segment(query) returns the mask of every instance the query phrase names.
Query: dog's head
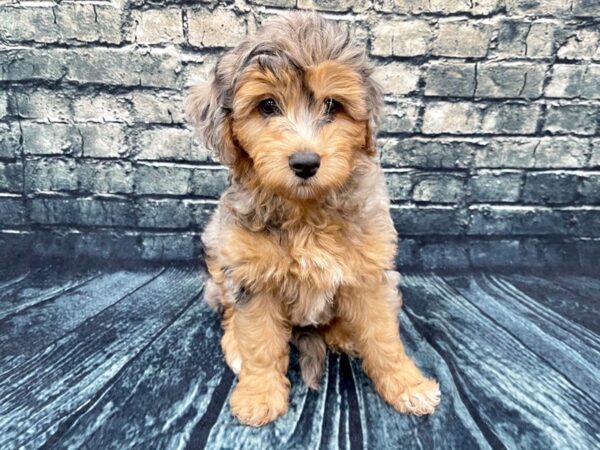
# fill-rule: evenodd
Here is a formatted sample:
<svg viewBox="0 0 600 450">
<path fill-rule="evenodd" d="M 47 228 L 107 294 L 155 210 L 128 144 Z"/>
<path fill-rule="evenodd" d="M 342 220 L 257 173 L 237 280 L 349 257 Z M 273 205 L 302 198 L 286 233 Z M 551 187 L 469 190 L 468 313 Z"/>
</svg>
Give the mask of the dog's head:
<svg viewBox="0 0 600 450">
<path fill-rule="evenodd" d="M 363 51 L 352 46 L 347 31 L 315 14 L 296 13 L 268 22 L 255 36 L 250 36 L 220 58 L 206 86 L 192 88 L 186 103 L 187 116 L 204 138 L 208 146 L 218 153 L 222 163 L 230 167 L 234 178 L 251 182 L 290 199 L 300 200 L 313 198 L 345 185 L 360 154 L 374 156 L 376 128 L 378 124 L 382 93 L 371 76 L 372 70 Z"/>
</svg>

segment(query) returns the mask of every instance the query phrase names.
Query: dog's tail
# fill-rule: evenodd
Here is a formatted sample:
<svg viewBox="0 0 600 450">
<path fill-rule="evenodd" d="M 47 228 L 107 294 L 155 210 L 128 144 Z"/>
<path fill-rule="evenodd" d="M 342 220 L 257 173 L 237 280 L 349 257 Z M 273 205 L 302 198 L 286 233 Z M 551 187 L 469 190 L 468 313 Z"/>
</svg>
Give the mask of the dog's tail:
<svg viewBox="0 0 600 450">
<path fill-rule="evenodd" d="M 318 330 L 313 327 L 304 327 L 294 329 L 292 341 L 297 348 L 299 353 L 299 361 L 302 379 L 308 387 L 315 390 L 318 389 L 323 372 L 326 354 L 326 344 Z"/>
</svg>

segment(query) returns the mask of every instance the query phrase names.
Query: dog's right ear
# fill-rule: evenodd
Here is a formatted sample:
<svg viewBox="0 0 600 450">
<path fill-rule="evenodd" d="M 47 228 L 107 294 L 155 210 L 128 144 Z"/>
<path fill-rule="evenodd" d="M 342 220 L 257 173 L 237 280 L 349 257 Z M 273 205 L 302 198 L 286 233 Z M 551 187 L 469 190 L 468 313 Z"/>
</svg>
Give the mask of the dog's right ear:
<svg viewBox="0 0 600 450">
<path fill-rule="evenodd" d="M 227 104 L 227 98 L 231 89 L 230 82 L 224 74 L 219 73 L 219 63 L 211 73 L 208 82 L 204 85 L 195 86 L 191 88 L 185 101 L 185 111 L 186 117 L 204 141 L 207 147 L 217 154 L 222 164 L 231 167 L 235 166 L 243 152 L 236 144 L 233 136 L 231 123 L 230 110 Z"/>
</svg>

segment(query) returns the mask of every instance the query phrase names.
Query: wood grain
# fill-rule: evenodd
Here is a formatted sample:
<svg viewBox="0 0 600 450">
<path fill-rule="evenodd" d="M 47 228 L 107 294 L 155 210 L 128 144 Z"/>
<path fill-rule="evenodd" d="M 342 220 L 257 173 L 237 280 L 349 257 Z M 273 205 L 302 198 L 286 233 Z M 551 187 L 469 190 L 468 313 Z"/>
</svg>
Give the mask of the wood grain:
<svg viewBox="0 0 600 450">
<path fill-rule="evenodd" d="M 407 349 L 426 373 L 439 379 L 443 394 L 441 407 L 430 417 L 411 417 L 397 414 L 375 392 L 358 361 L 330 353 L 320 390 L 311 392 L 301 383 L 296 354 L 293 348 L 289 374 L 292 384 L 289 412 L 274 423 L 259 429 L 242 426 L 229 414 L 228 397 L 236 380 L 224 364 L 219 346 L 220 328 L 218 317 L 202 300 L 203 275 L 194 267 L 113 269 L 49 267 L 0 269 L 0 449 L 32 448 L 91 449 L 388 449 L 596 449 L 600 440 L 600 339 L 598 322 L 600 283 L 596 278 L 572 275 L 481 274 L 445 275 L 410 273 L 403 277 L 404 306 L 399 320 Z"/>
</svg>

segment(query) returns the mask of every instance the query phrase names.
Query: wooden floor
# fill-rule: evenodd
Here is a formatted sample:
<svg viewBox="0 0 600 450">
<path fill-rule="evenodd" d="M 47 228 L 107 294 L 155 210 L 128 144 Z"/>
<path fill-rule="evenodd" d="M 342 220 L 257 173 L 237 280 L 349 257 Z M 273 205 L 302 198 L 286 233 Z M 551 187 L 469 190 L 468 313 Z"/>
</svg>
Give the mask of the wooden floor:
<svg viewBox="0 0 600 450">
<path fill-rule="evenodd" d="M 465 275 L 405 274 L 402 284 L 404 303 L 400 326 L 408 349 L 426 372 L 440 380 L 443 396 L 439 410 L 432 417 L 418 418 L 398 415 L 378 397 L 356 361 L 331 354 L 320 392 L 308 392 L 299 380 L 297 364 L 293 363 L 289 373 L 293 386 L 288 415 L 259 430 L 241 426 L 230 415 L 227 399 L 235 380 L 224 364 L 218 344 L 220 330 L 217 317 L 202 301 L 203 275 L 194 267 L 115 269 L 40 265 L 36 268 L 3 267 L 0 271 L 0 448 L 180 449 L 187 448 L 268 449 L 479 449 L 586 449 L 600 448 L 600 280 L 582 276 L 554 276 L 471 274 Z"/>
</svg>

